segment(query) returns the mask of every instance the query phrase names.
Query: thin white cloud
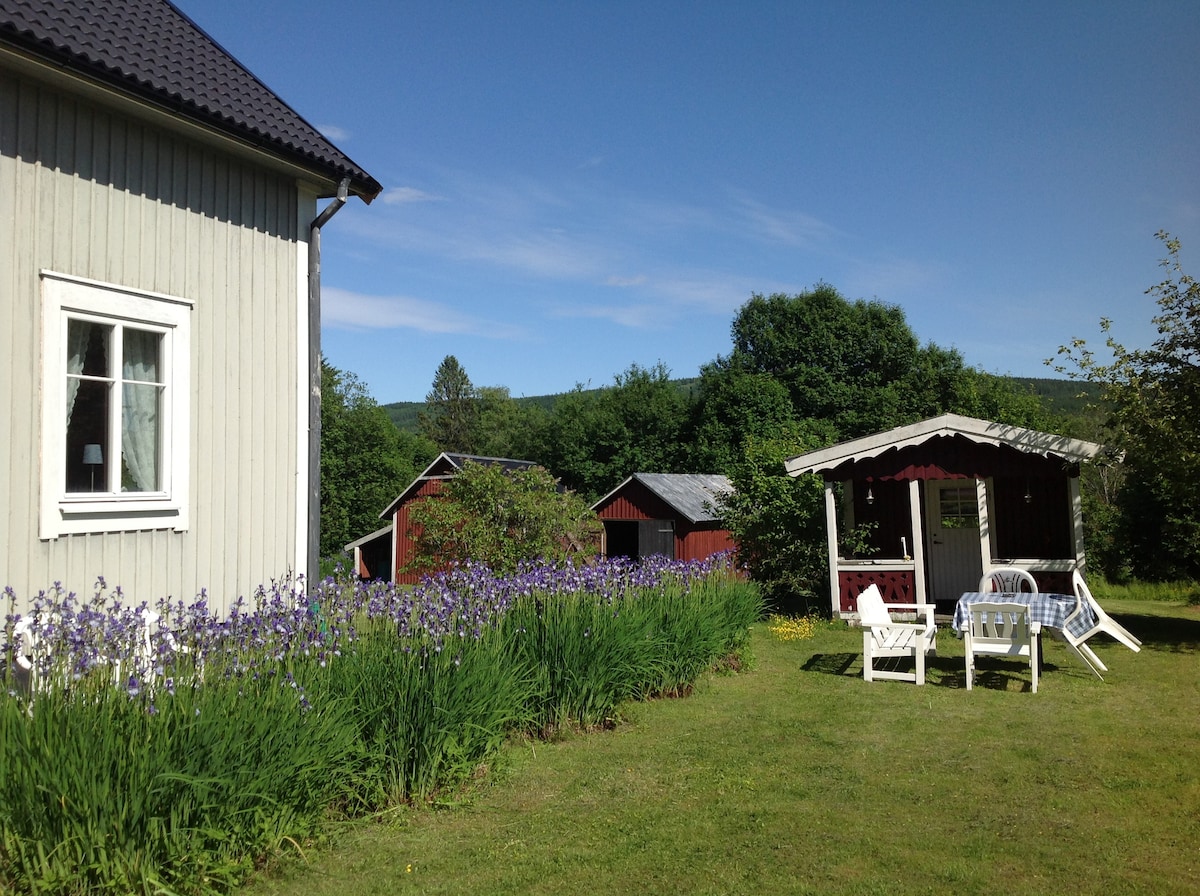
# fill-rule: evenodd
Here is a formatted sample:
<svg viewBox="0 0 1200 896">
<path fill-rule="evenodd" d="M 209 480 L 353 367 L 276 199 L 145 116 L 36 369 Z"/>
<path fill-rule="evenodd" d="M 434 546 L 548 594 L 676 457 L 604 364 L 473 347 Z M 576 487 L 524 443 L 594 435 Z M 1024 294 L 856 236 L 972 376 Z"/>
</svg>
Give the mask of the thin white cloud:
<svg viewBox="0 0 1200 896">
<path fill-rule="evenodd" d="M 386 189 L 380 200 L 386 205 L 399 205 L 420 202 L 440 201 L 441 197 L 413 187 L 404 186 Z"/>
<path fill-rule="evenodd" d="M 335 142 L 345 142 L 351 139 L 351 133 L 343 128 L 336 125 L 328 124 L 318 126 L 317 130 L 328 139 Z"/>
<path fill-rule="evenodd" d="M 506 236 L 464 235 L 457 244 L 461 257 L 516 269 L 528 275 L 565 280 L 583 279 L 591 281 L 600 277 L 607 249 L 581 238 L 559 232 L 547 232 Z"/>
<path fill-rule="evenodd" d="M 754 234 L 768 242 L 809 249 L 826 244 L 839 235 L 838 229 L 824 221 L 800 211 L 784 209 L 774 209 L 761 202 L 743 195 L 735 196 L 735 212 L 742 223 Z"/>
<path fill-rule="evenodd" d="M 620 288 L 630 288 L 645 285 L 648 281 L 647 275 L 642 274 L 631 276 L 625 276 L 611 275 L 605 279 L 605 285 Z"/>
<path fill-rule="evenodd" d="M 558 309 L 553 316 L 571 319 L 605 320 L 629 329 L 643 330 L 661 328 L 664 319 L 663 309 L 650 303 L 634 305 L 603 305 L 591 304 Z"/>
<path fill-rule="evenodd" d="M 712 254 L 703 247 L 730 246 L 736 254 L 765 242 L 812 249 L 818 243 L 827 252 L 843 237 L 837 229 L 803 212 L 775 209 L 729 190 L 719 190 L 704 203 L 669 201 L 620 193 L 604 194 L 570 183 L 554 186 L 526 177 L 492 181 L 456 174 L 442 176 L 430 191 L 407 186 L 387 191 L 382 199 L 385 205 L 406 206 L 402 214 L 361 214 L 348 223 L 365 243 L 390 245 L 396 252 L 474 266 L 505 282 L 515 275 L 553 288 L 556 283 L 575 285 L 577 296 L 550 313 L 557 317 L 602 317 L 629 327 L 650 327 L 662 320 L 674 325 L 684 312 L 730 314 L 756 292 L 786 291 L 797 287 L 748 268 L 754 260 L 729 261 L 747 271 L 715 271 L 701 266 Z M 599 312 L 583 297 L 592 287 L 626 290 L 625 299 Z M 627 307 L 631 296 L 642 297 L 644 305 L 665 305 L 652 311 Z M 700 263 L 689 268 L 687 258 L 694 257 Z"/>
<path fill-rule="evenodd" d="M 411 329 L 424 333 L 487 336 L 493 338 L 518 338 L 524 335 L 521 328 L 508 324 L 471 316 L 443 304 L 405 296 L 384 296 L 368 295 L 334 287 L 323 287 L 322 292 L 322 323 L 331 327 L 348 330 Z"/>
<path fill-rule="evenodd" d="M 886 302 L 895 302 L 899 298 L 916 292 L 927 291 L 945 279 L 945 271 L 938 265 L 928 264 L 905 258 L 889 258 L 871 261 L 863 261 L 849 267 L 845 282 L 840 287 L 849 298 L 870 298 L 879 297 Z"/>
</svg>

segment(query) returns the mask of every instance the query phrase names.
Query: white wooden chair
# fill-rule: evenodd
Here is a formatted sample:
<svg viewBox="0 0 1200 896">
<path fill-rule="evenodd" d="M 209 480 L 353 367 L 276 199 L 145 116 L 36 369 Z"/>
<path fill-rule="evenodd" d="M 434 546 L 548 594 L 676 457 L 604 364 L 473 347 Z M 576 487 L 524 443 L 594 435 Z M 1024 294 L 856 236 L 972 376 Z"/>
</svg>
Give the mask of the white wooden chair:
<svg viewBox="0 0 1200 896">
<path fill-rule="evenodd" d="M 46 690 L 50 683 L 44 675 L 52 668 L 52 647 L 40 634 L 46 618 L 38 615 L 21 616 L 13 627 L 11 647 L 15 661 L 15 675 L 28 689 L 30 695 Z M 49 621 L 57 624 L 59 620 L 58 614 L 51 614 Z"/>
<path fill-rule="evenodd" d="M 1134 652 L 1140 652 L 1141 641 L 1109 616 L 1094 598 L 1079 571 L 1075 570 L 1072 574 L 1073 591 L 1076 597 L 1076 609 L 1068 618 L 1064 627 L 1064 634 L 1067 625 L 1080 613 L 1085 605 L 1089 606 L 1097 619 L 1096 624 L 1077 639 L 1080 643 L 1085 642 L 1097 633 L 1104 632 Z M 1089 647 L 1086 651 L 1102 669 L 1107 669 L 1095 656 Z"/>
<path fill-rule="evenodd" d="M 856 600 L 863 634 L 863 678 L 869 682 L 878 678 L 911 681 L 922 686 L 925 682 L 926 656 L 936 654 L 934 604 L 885 604 L 877 585 L 871 584 Z M 877 669 L 874 664 L 878 658 L 912 657 L 915 662 L 914 672 L 901 672 Z M 898 622 L 893 620 L 889 610 L 913 611 L 918 622 Z"/>
<path fill-rule="evenodd" d="M 1040 630 L 1040 623 L 1031 621 L 1029 607 L 1019 604 L 978 602 L 969 606 L 969 625 L 964 634 L 967 690 L 972 689 L 975 670 L 975 657 L 981 655 L 1028 658 L 1030 662 L 1033 694 L 1038 690 L 1038 651 L 1037 640 Z"/>
<path fill-rule="evenodd" d="M 980 580 L 978 591 L 982 593 L 1037 593 L 1039 589 L 1035 579 L 1028 571 L 1015 567 L 996 567 L 987 571 Z"/>
</svg>

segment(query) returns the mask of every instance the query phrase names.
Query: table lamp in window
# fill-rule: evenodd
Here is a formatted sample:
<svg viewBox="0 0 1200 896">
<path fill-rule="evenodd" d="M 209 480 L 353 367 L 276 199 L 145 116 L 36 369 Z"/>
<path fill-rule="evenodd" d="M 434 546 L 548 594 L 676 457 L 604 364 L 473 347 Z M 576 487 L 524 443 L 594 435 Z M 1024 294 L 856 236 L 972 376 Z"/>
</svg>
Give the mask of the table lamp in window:
<svg viewBox="0 0 1200 896">
<path fill-rule="evenodd" d="M 95 470 L 97 466 L 103 465 L 103 454 L 101 444 L 91 443 L 84 445 L 83 456 L 83 464 L 89 466 L 91 471 L 91 491 L 95 491 L 94 479 L 95 477 Z"/>
</svg>

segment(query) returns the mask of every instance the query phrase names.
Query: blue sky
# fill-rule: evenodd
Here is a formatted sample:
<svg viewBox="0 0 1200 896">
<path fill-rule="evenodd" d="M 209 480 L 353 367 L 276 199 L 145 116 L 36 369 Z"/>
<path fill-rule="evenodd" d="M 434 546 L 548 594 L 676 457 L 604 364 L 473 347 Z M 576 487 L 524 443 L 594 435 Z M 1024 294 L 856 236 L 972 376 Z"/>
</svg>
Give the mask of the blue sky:
<svg viewBox="0 0 1200 896">
<path fill-rule="evenodd" d="M 1184 269 L 1200 276 L 1200 8 L 1195 2 L 723 2 L 429 2 L 176 0 L 185 12 L 386 187 L 371 207 L 355 200 L 335 217 L 323 235 L 323 348 L 331 364 L 360 376 L 380 403 L 425 398 L 440 360 L 455 354 L 476 386 L 507 386 L 516 397 L 608 384 L 631 365 L 666 364 L 674 377 L 689 377 L 730 347 L 729 324 L 751 293 L 798 292 L 824 280 L 848 296 L 900 305 L 919 340 L 959 349 L 968 365 L 996 373 L 1054 375 L 1042 362 L 1075 336 L 1100 344 L 1099 319 L 1112 318 L 1116 335 L 1131 347 L 1152 341 L 1154 304 L 1143 291 L 1161 278 L 1159 228 L 1182 238 Z"/>
</svg>

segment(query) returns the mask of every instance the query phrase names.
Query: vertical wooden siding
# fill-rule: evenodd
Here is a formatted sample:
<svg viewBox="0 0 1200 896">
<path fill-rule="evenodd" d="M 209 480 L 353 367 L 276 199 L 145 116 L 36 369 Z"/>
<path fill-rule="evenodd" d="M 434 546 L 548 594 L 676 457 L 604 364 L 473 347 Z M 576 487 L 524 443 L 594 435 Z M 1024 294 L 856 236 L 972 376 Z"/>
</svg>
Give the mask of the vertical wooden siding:
<svg viewBox="0 0 1200 896">
<path fill-rule="evenodd" d="M 414 558 L 416 552 L 415 538 L 420 537 L 420 531 L 413 525 L 410 515 L 411 507 L 421 500 L 441 493 L 443 484 L 441 480 L 432 479 L 425 482 L 404 502 L 397 508 L 393 516 L 393 559 L 394 566 L 392 581 L 398 584 L 416 584 L 425 573 L 421 571 L 410 571 L 402 569 Z"/>
<path fill-rule="evenodd" d="M 297 420 L 298 305 L 307 235 L 299 223 L 312 217 L 316 203 L 292 181 L 0 69 L 0 340 L 0 417 L 7 425 L 0 447 L 4 500 L 0 507 L 0 586 L 11 585 L 23 600 L 56 581 L 87 594 L 100 574 L 136 602 L 170 595 L 188 600 L 204 588 L 219 607 L 290 571 L 297 556 Z M 186 532 L 152 531 L 74 536 L 39 542 L 37 524 L 40 453 L 40 281 L 42 269 L 193 300 L 190 529 Z"/>
<path fill-rule="evenodd" d="M 676 529 L 676 558 L 685 561 L 703 560 L 715 554 L 727 551 L 736 551 L 736 543 L 728 529 L 720 528 L 693 528 L 684 526 Z"/>
</svg>

